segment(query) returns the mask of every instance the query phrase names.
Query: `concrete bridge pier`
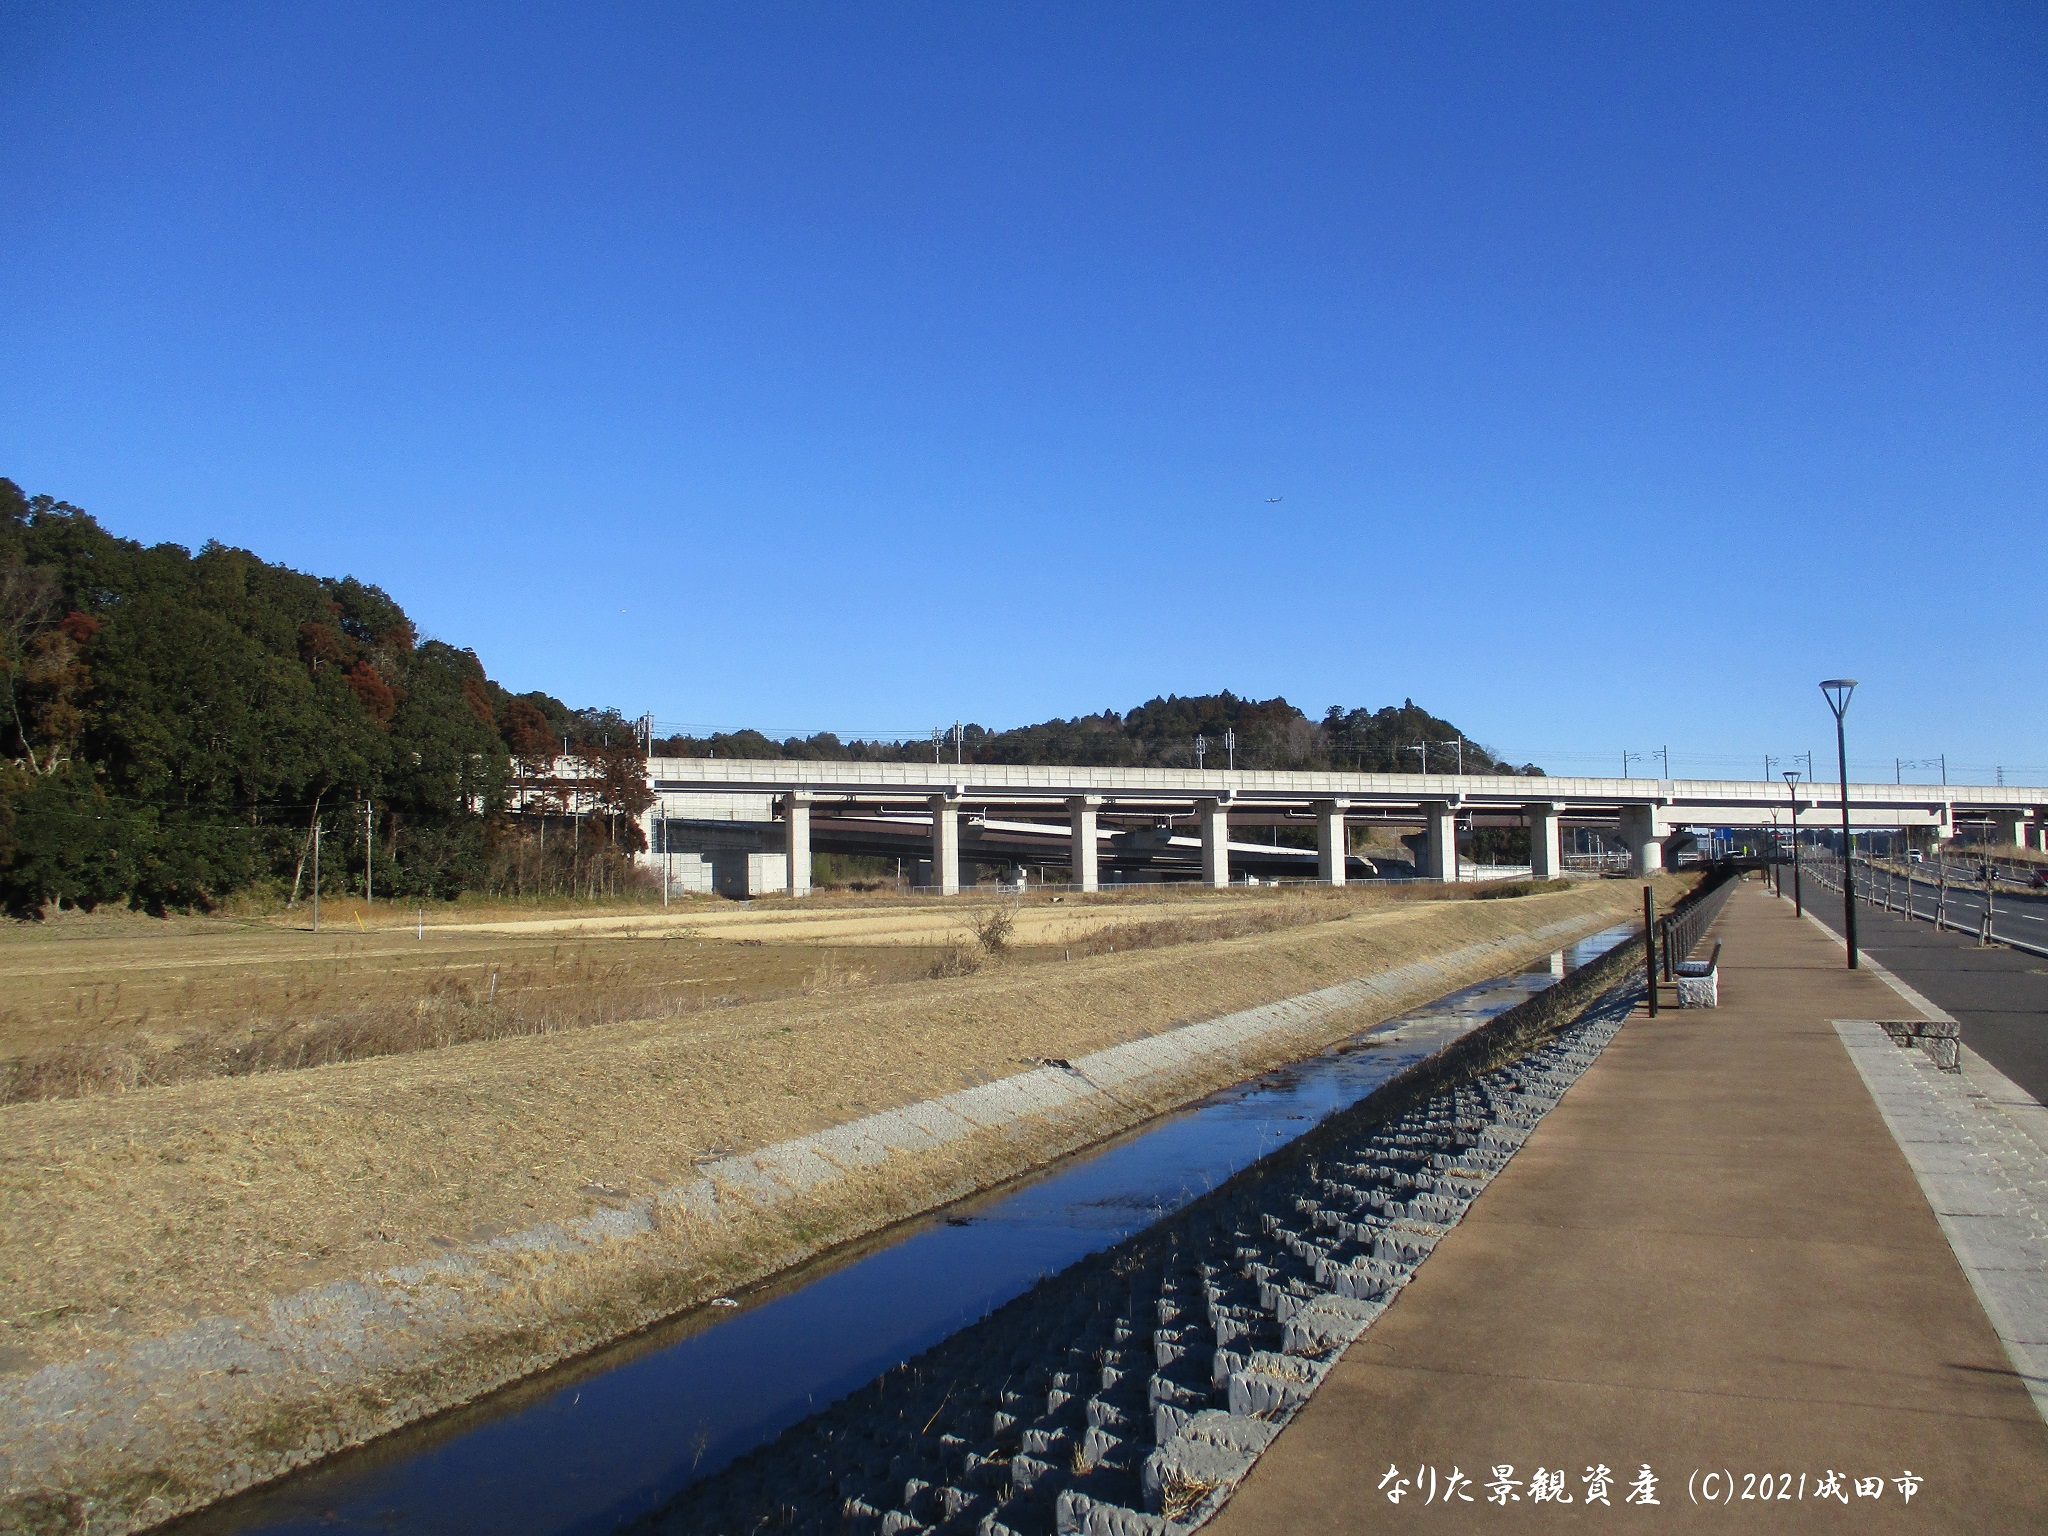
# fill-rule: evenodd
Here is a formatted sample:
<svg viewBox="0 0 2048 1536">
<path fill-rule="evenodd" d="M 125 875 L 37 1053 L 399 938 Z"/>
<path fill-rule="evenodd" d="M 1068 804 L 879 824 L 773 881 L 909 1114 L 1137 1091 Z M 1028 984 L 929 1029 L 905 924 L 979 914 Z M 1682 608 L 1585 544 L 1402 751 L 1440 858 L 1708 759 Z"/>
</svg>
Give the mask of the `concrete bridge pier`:
<svg viewBox="0 0 2048 1536">
<path fill-rule="evenodd" d="M 1315 802 L 1318 835 L 1319 877 L 1323 884 L 1342 886 L 1346 884 L 1348 849 L 1348 839 L 1345 813 L 1351 803 L 1345 800 L 1329 799 Z"/>
<path fill-rule="evenodd" d="M 1195 809 L 1200 828 L 1202 873 L 1203 882 L 1215 888 L 1225 888 L 1229 885 L 1227 797 L 1197 799 Z"/>
<path fill-rule="evenodd" d="M 1995 844 L 2026 848 L 2037 848 L 2041 846 L 2041 827 L 2035 823 L 2028 810 L 2015 809 L 1994 811 L 1991 816 L 1991 841 Z"/>
<path fill-rule="evenodd" d="M 1529 836 L 1532 879 L 1544 880 L 1560 878 L 1564 870 L 1561 847 L 1561 806 L 1555 802 L 1535 802 L 1525 807 Z"/>
<path fill-rule="evenodd" d="M 1099 888 L 1099 871 L 1098 810 L 1104 803 L 1104 796 L 1078 795 L 1069 798 L 1071 833 L 1071 881 L 1081 892 L 1096 892 Z"/>
<path fill-rule="evenodd" d="M 932 880 L 941 895 L 957 895 L 960 890 L 960 853 L 958 815 L 960 798 L 957 794 L 934 794 L 929 799 L 932 821 Z"/>
<path fill-rule="evenodd" d="M 1619 836 L 1634 855 L 1634 873 L 1640 877 L 1650 877 L 1664 869 L 1664 844 L 1671 832 L 1659 816 L 1656 806 L 1648 804 L 1633 804 L 1620 807 Z"/>
<path fill-rule="evenodd" d="M 814 797 L 801 793 L 792 793 L 783 797 L 782 805 L 785 833 L 788 893 L 793 897 L 807 896 L 812 889 L 811 808 Z"/>
<path fill-rule="evenodd" d="M 1454 807 L 1447 801 L 1423 802 L 1420 807 L 1424 824 L 1424 842 L 1421 874 L 1424 879 L 1454 881 L 1458 879 L 1459 869 L 1456 842 L 1456 819 Z"/>
</svg>

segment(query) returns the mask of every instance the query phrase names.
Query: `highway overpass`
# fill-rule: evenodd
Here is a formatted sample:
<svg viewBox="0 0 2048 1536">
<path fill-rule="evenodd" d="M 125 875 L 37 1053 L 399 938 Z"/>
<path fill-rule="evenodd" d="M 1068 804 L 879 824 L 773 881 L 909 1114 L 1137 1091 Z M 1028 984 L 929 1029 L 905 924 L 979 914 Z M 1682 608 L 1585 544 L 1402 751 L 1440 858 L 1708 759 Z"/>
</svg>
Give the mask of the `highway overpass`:
<svg viewBox="0 0 2048 1536">
<path fill-rule="evenodd" d="M 1096 890 L 1105 864 L 1170 864 L 1184 857 L 1205 883 L 1225 885 L 1234 870 L 1297 871 L 1336 884 L 1371 868 L 1345 852 L 1351 822 L 1421 827 L 1419 872 L 1424 878 L 1457 879 L 1456 834 L 1460 825 L 1523 824 L 1530 829 L 1532 874 L 1545 879 L 1562 872 L 1561 829 L 1572 824 L 1613 829 L 1643 875 L 1663 867 L 1665 843 L 1689 828 L 1756 827 L 1840 829 L 1843 805 L 1836 785 L 1747 781 L 769 760 L 649 758 L 647 772 L 657 801 L 647 816 L 651 847 L 660 847 L 661 822 L 778 824 L 791 893 L 808 892 L 815 832 L 843 851 L 920 851 L 930 860 L 931 884 L 945 894 L 959 891 L 964 821 L 969 851 L 1009 862 L 1067 864 L 1077 888 Z M 1849 786 L 1849 820 L 1855 829 L 1901 830 L 1929 842 L 1971 831 L 1996 842 L 2040 847 L 2048 788 L 1878 784 Z M 1314 852 L 1231 836 L 1261 828 L 1314 826 Z"/>
</svg>

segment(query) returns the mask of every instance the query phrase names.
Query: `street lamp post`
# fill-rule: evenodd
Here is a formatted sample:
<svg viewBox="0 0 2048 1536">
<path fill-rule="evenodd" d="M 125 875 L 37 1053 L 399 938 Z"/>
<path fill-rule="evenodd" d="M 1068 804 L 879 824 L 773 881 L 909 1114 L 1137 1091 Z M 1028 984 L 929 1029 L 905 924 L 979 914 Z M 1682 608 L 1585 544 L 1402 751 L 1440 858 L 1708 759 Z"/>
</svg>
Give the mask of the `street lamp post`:
<svg viewBox="0 0 2048 1536">
<path fill-rule="evenodd" d="M 1795 916 L 1803 917 L 1803 889 L 1799 862 L 1798 821 L 1798 804 L 1796 794 L 1796 783 L 1799 777 L 1799 770 L 1784 770 L 1783 774 L 1790 798 L 1791 834 L 1795 903 Z"/>
<path fill-rule="evenodd" d="M 1844 847 L 1844 919 L 1847 968 L 1859 969 L 1854 885 L 1853 854 L 1847 772 L 1844 715 L 1858 681 L 1851 679 L 1824 680 L 1820 685 L 1837 722 L 1838 762 Z"/>
</svg>

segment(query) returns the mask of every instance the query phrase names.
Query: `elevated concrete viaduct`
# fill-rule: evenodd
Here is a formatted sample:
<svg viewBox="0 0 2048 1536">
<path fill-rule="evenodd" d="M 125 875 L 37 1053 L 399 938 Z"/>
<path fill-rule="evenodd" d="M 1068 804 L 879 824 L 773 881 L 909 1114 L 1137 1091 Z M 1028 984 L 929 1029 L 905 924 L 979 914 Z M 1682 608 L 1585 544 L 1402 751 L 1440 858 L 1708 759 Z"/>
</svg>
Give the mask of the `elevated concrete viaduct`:
<svg viewBox="0 0 2048 1536">
<path fill-rule="evenodd" d="M 1840 828 L 1841 796 L 1831 784 L 1801 784 L 1796 802 L 1783 785 L 1769 782 L 1132 768 L 651 758 L 647 769 L 657 802 L 649 817 L 702 815 L 705 804 L 749 805 L 758 819 L 780 822 L 791 893 L 810 890 L 814 818 L 825 818 L 840 845 L 862 840 L 901 851 L 907 834 L 928 841 L 932 888 L 946 895 L 961 889 L 962 817 L 971 820 L 977 846 L 1002 848 L 1001 861 L 1067 864 L 1080 890 L 1098 889 L 1105 862 L 1182 867 L 1215 887 L 1254 864 L 1338 885 L 1373 868 L 1347 850 L 1351 823 L 1422 826 L 1420 876 L 1457 880 L 1456 835 L 1461 824 L 1526 824 L 1530 833 L 1532 876 L 1549 879 L 1563 872 L 1560 830 L 1565 823 L 1615 827 L 1641 875 L 1663 868 L 1667 843 L 1688 828 L 1759 827 Z M 1848 793 L 1851 826 L 1945 839 L 1970 826 L 2013 846 L 2039 844 L 2048 788 L 1855 784 Z M 1231 842 L 1231 823 L 1313 827 L 1314 849 Z"/>
</svg>

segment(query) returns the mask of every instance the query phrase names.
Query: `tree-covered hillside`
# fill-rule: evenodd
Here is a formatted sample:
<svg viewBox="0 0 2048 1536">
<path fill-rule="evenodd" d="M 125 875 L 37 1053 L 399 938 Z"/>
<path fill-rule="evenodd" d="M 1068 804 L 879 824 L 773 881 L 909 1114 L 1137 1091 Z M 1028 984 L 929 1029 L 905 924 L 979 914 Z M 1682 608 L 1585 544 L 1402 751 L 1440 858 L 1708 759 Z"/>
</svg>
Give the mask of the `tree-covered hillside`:
<svg viewBox="0 0 2048 1536">
<path fill-rule="evenodd" d="M 109 533 L 83 510 L 0 479 L 0 679 L 8 696 L 0 724 L 0 907 L 20 917 L 57 904 L 203 908 L 234 892 L 265 889 L 293 901 L 311 892 L 313 825 L 322 827 L 321 888 L 361 892 L 366 868 L 380 895 L 450 897 L 464 890 L 592 892 L 613 887 L 642 838 L 633 817 L 650 802 L 636 728 L 613 710 L 573 710 L 543 693 L 512 694 L 491 679 L 473 652 L 419 636 L 400 606 L 375 585 L 303 574 L 222 545 L 147 547 Z M 1000 731 L 966 725 L 957 749 L 968 762 L 1192 766 L 1199 735 L 1212 768 L 1228 761 L 1230 731 L 1238 768 L 1414 771 L 1424 760 L 1436 771 L 1520 772 L 1411 701 L 1374 711 L 1333 709 L 1314 721 L 1281 697 L 1259 702 L 1222 692 Z M 662 754 L 928 761 L 932 742 L 845 742 L 828 733 L 778 742 L 744 731 L 653 742 Z M 556 775 L 564 744 L 581 761 L 572 829 L 551 839 L 530 811 L 567 808 L 571 782 Z"/>
<path fill-rule="evenodd" d="M 1113 711 L 998 731 L 968 724 L 961 732 L 958 753 L 967 762 L 1180 767 L 1194 767 L 1196 737 L 1205 739 L 1204 765 L 1217 768 L 1227 762 L 1226 731 L 1235 732 L 1235 763 L 1238 768 L 1304 770 L 1336 768 L 1380 772 L 1416 772 L 1425 761 L 1433 772 L 1453 771 L 1537 774 L 1535 765 L 1513 766 L 1410 700 L 1377 710 L 1332 708 L 1316 721 L 1282 698 L 1259 701 L 1223 694 L 1156 698 L 1121 715 Z M 932 742 L 847 742 L 829 733 L 775 742 L 753 730 L 698 737 L 675 736 L 655 741 L 655 753 L 680 756 L 785 757 L 834 760 L 931 761 Z M 946 761 L 955 759 L 955 744 L 949 733 L 937 749 Z"/>
<path fill-rule="evenodd" d="M 401 607 L 375 585 L 309 576 L 214 543 L 193 554 L 176 545 L 145 546 L 110 534 L 82 510 L 0 480 L 0 671 L 8 694 L 0 745 L 0 904 L 21 915 L 56 901 L 87 906 L 121 899 L 149 909 L 206 906 L 227 893 L 266 883 L 304 893 L 312 818 L 322 819 L 327 883 L 359 890 L 366 854 L 378 890 L 394 895 L 441 895 L 504 878 L 516 850 L 500 815 L 521 761 L 546 763 L 563 740 L 632 744 L 632 727 L 612 712 L 573 712 L 545 694 L 512 695 L 490 679 L 474 653 L 418 636 Z"/>
</svg>

